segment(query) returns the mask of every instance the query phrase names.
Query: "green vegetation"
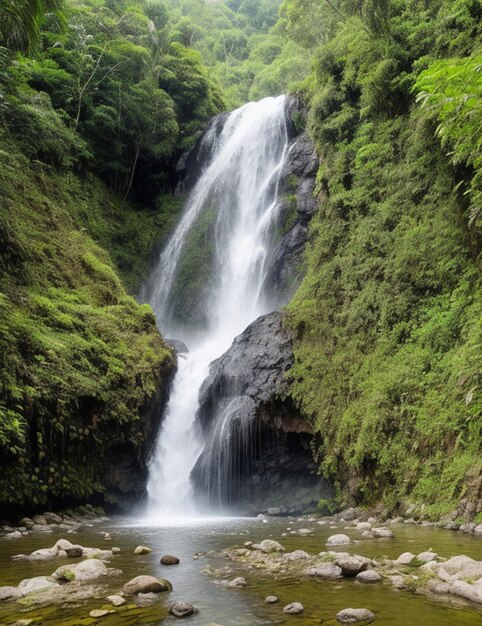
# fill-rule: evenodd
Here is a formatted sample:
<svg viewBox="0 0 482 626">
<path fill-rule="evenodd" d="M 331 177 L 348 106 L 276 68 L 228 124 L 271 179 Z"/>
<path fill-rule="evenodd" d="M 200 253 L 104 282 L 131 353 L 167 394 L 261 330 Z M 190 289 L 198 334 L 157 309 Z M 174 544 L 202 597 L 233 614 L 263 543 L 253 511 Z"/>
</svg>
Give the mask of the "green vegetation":
<svg viewBox="0 0 482 626">
<path fill-rule="evenodd" d="M 4 3 L 0 9 L 0 299 L 0 503 L 21 507 L 34 507 L 67 499 L 84 500 L 105 490 L 105 474 L 118 454 L 128 454 L 134 461 L 144 455 L 158 399 L 174 368 L 173 356 L 160 338 L 151 309 L 137 304 L 125 291 L 135 292 L 146 275 L 153 251 L 172 228 L 182 201 L 172 196 L 173 168 L 181 149 L 191 144 L 209 117 L 224 107 L 217 87 L 209 80 L 198 53 L 162 40 L 168 14 L 162 2 L 45 2 L 24 0 Z"/>
<path fill-rule="evenodd" d="M 68 497 L 83 499 L 103 490 L 103 475 L 115 452 L 125 448 L 144 449 L 150 405 L 173 366 L 172 356 L 156 330 L 154 317 L 149 307 L 139 305 L 125 292 L 111 259 L 92 239 L 84 216 L 88 213 L 98 230 L 115 232 L 117 217 L 119 227 L 135 217 L 94 178 L 79 179 L 71 172 L 56 172 L 39 163 L 30 164 L 13 143 L 5 143 L 9 150 L 0 154 L 2 201 L 0 207 L 0 306 L 2 312 L 0 330 L 1 359 L 0 368 L 0 461 L 3 469 L 0 478 L 0 500 L 11 504 L 34 505 Z"/>
<path fill-rule="evenodd" d="M 278 1 L 205 4 L 202 0 L 166 2 L 155 0 L 9 0 L 0 6 L 0 466 L 0 502 L 20 507 L 39 506 L 64 499 L 83 500 L 105 489 L 105 475 L 116 455 L 128 454 L 135 462 L 146 454 L 146 440 L 153 422 L 151 413 L 173 369 L 173 357 L 160 338 L 151 309 L 137 304 L 126 292 L 135 293 L 146 276 L 154 253 L 173 227 L 182 201 L 171 193 L 176 182 L 175 165 L 182 151 L 191 147 L 210 118 L 231 103 L 240 103 L 254 81 L 254 72 L 242 67 L 276 21 Z M 280 49 L 261 51 L 263 67 L 270 64 Z M 187 258 L 179 283 L 180 293 L 191 270 Z M 191 244 L 201 252 L 204 231 Z M 201 285 L 188 302 L 194 309 Z M 199 261 L 209 266 L 210 251 Z M 246 74 L 243 84 L 232 76 Z"/>
<path fill-rule="evenodd" d="M 216 207 L 210 207 L 201 214 L 196 224 L 196 228 L 191 231 L 186 240 L 182 259 L 180 261 L 177 275 L 171 298 L 176 320 L 189 326 L 189 323 L 202 327 L 206 320 L 202 319 L 203 301 L 208 296 L 207 291 L 216 259 L 215 240 L 213 235 L 217 213 Z"/>
<path fill-rule="evenodd" d="M 339 494 L 367 504 L 383 499 L 392 507 L 407 499 L 425 505 L 424 514 L 438 516 L 464 498 L 476 497 L 481 484 L 481 383 L 482 295 L 480 285 L 482 179 L 482 3 L 478 0 L 155 0 L 9 0 L 0 5 L 0 466 L 0 502 L 23 506 L 69 497 L 79 500 L 104 490 L 103 476 L 114 454 L 129 448 L 138 454 L 143 450 L 149 407 L 172 370 L 172 356 L 156 330 L 152 310 L 133 301 L 155 251 L 174 225 L 182 201 L 172 194 L 176 182 L 175 165 L 181 153 L 191 147 L 211 116 L 250 100 L 289 91 L 300 95 L 306 108 L 306 127 L 323 157 L 317 180 L 322 206 L 313 221 L 304 281 L 287 309 L 287 323 L 296 333 L 292 396 L 321 437 L 320 470 L 337 484 Z M 214 215 L 210 213 L 192 236 L 179 276 L 177 297 L 186 311 L 195 312 L 205 284 L 192 279 L 208 276 L 213 251 L 205 246 Z M 282 233 L 294 220 L 294 194 L 288 189 Z M 321 510 L 331 510 L 332 502 L 320 502 Z"/>
<path fill-rule="evenodd" d="M 169 0 L 168 5 L 171 12 L 171 25 L 170 38 L 199 52 L 213 79 L 222 86 L 222 94 L 228 108 L 234 108 L 250 100 L 254 100 L 287 92 L 290 86 L 300 81 L 311 72 L 310 58 L 297 42 L 287 39 L 281 24 L 277 23 L 278 11 L 281 0 L 231 0 L 216 2 L 204 2 L 200 0 Z"/>
<path fill-rule="evenodd" d="M 481 145 L 480 89 L 481 4 L 470 0 L 426 2 L 411 1 L 311 2 L 312 11 L 301 11 L 297 0 L 286 0 L 281 11 L 288 33 L 314 55 L 314 72 L 301 91 L 309 104 L 308 127 L 325 159 L 318 176 L 319 189 L 328 195 L 312 225 L 307 276 L 288 308 L 288 322 L 297 334 L 292 394 L 323 438 L 321 470 L 358 501 L 373 502 L 383 498 L 391 505 L 405 499 L 440 505 L 450 511 L 462 496 L 476 498 L 481 471 L 481 375 L 482 301 L 478 266 Z"/>
</svg>

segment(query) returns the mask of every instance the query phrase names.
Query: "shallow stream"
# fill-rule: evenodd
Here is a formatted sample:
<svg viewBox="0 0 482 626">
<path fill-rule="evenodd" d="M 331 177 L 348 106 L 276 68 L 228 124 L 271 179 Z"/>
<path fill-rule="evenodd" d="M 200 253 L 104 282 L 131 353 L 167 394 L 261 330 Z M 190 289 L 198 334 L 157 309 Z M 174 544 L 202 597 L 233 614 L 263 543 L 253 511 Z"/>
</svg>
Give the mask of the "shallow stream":
<svg viewBox="0 0 482 626">
<path fill-rule="evenodd" d="M 359 540 L 357 531 L 323 527 L 306 521 L 288 523 L 287 519 L 273 519 L 265 523 L 256 519 L 225 519 L 199 521 L 164 527 L 146 527 L 125 519 L 119 519 L 82 529 L 75 535 L 66 535 L 60 531 L 37 533 L 15 540 L 0 539 L 0 585 L 16 585 L 24 578 L 50 574 L 63 563 L 62 559 L 41 563 L 11 560 L 12 555 L 53 545 L 61 536 L 86 546 L 104 548 L 118 546 L 122 552 L 110 560 L 109 566 L 122 569 L 124 574 L 110 577 L 99 585 L 99 600 L 89 599 L 75 605 L 67 603 L 60 606 L 39 607 L 27 601 L 0 604 L 0 624 L 13 624 L 21 619 L 31 620 L 31 625 L 66 626 L 100 624 L 107 626 L 122 625 L 175 624 L 178 620 L 168 615 L 169 604 L 179 600 L 190 602 L 199 609 L 199 614 L 183 621 L 193 626 L 217 624 L 224 626 L 242 626 L 268 624 L 330 624 L 338 611 L 346 607 L 368 608 L 377 614 L 376 626 L 482 626 L 482 611 L 475 606 L 446 604 L 440 600 L 393 589 L 388 583 L 364 587 L 350 580 L 323 581 L 269 576 L 255 571 L 249 572 L 237 570 L 236 566 L 219 554 L 192 558 L 199 552 L 218 551 L 249 540 L 254 541 L 271 538 L 281 541 L 287 550 L 302 549 L 313 554 L 324 550 L 327 536 L 342 531 Z M 394 527 L 395 539 L 365 540 L 349 547 L 349 551 L 373 558 L 382 555 L 394 558 L 406 551 L 417 553 L 431 548 L 441 555 L 447 557 L 463 554 L 482 561 L 482 539 L 460 533 L 436 529 L 400 525 Z M 153 606 L 139 607 L 129 604 L 117 608 L 115 613 L 99 619 L 89 618 L 91 609 L 111 608 L 102 598 L 119 591 L 124 583 L 140 573 L 168 578 L 173 584 L 174 592 L 161 594 L 158 602 Z M 201 571 L 209 566 L 217 570 L 226 568 L 226 579 L 242 574 L 249 584 L 243 589 L 227 589 L 216 584 L 213 579 Z M 283 615 L 282 607 L 293 601 L 301 601 L 306 610 L 302 616 Z M 287 528 L 313 528 L 314 534 L 308 537 L 295 536 L 281 537 Z M 159 559 L 165 553 L 177 555 L 181 560 L 180 566 L 160 566 Z M 133 550 L 138 545 L 148 545 L 154 552 L 145 556 L 134 555 Z M 263 598 L 273 594 L 279 597 L 279 604 L 266 605 Z M 112 537 L 112 542 L 105 542 L 102 533 L 108 531 Z"/>
</svg>

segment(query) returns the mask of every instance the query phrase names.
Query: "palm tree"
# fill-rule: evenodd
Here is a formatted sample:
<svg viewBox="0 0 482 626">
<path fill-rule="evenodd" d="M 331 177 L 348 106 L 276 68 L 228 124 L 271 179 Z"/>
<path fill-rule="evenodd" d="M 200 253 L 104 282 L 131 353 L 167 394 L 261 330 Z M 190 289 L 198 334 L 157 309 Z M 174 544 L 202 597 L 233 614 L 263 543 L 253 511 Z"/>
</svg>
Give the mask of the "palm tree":
<svg viewBox="0 0 482 626">
<path fill-rule="evenodd" d="M 0 0 L 0 45 L 15 51 L 19 51 L 28 53 L 32 51 L 38 42 L 40 27 L 44 18 L 48 13 L 56 11 L 60 6 L 63 0 Z"/>
</svg>

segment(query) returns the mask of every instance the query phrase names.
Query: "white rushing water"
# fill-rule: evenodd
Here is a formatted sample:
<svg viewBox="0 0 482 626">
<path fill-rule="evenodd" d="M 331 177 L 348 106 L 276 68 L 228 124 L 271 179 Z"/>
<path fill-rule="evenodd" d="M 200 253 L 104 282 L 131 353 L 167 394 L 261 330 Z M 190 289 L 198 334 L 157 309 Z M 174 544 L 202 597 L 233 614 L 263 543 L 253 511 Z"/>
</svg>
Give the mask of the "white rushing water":
<svg viewBox="0 0 482 626">
<path fill-rule="evenodd" d="M 286 98 L 282 96 L 249 104 L 215 121 L 203 139 L 203 146 L 209 156 L 200 176 L 190 194 L 178 225 L 163 251 L 151 278 L 148 299 L 154 310 L 164 336 L 184 340 L 191 351 L 179 357 L 179 364 L 162 425 L 150 462 L 148 483 L 149 517 L 160 521 L 167 516 L 196 515 L 191 491 L 190 474 L 204 446 L 195 426 L 199 390 L 209 371 L 209 363 L 229 349 L 234 338 L 258 317 L 272 310 L 263 292 L 267 261 L 272 247 L 278 207 L 278 183 L 287 156 L 288 138 L 286 119 Z M 214 251 L 208 275 L 195 278 L 204 285 L 199 300 L 202 321 L 189 321 L 189 312 L 183 311 L 183 301 L 178 295 L 181 267 L 187 253 L 190 239 L 214 209 L 214 218 L 208 230 Z"/>
</svg>

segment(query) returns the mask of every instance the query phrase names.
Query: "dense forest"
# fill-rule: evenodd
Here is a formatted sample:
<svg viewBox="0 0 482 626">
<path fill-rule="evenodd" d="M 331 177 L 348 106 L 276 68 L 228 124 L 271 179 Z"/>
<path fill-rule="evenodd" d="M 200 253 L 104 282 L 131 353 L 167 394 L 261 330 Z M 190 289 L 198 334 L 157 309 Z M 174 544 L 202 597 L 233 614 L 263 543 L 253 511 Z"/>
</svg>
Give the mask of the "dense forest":
<svg viewBox="0 0 482 626">
<path fill-rule="evenodd" d="M 132 449 L 139 458 L 145 453 L 147 416 L 154 411 L 175 369 L 175 357 L 157 330 L 152 309 L 134 300 L 155 254 L 173 228 L 183 200 L 175 194 L 177 161 L 194 143 L 213 116 L 249 101 L 289 92 L 298 97 L 304 112 L 302 124 L 316 145 L 321 161 L 316 187 L 319 209 L 311 224 L 304 279 L 285 311 L 285 324 L 295 335 L 295 364 L 289 373 L 291 398 L 315 430 L 313 453 L 321 472 L 337 485 L 336 502 L 385 503 L 391 508 L 408 501 L 426 504 L 434 516 L 451 510 L 463 499 L 475 502 L 481 497 L 481 381 L 482 297 L 480 285 L 482 195 L 482 3 L 478 0 L 193 0 L 7 0 L 0 5 L 0 491 L 0 502 L 21 508 L 70 501 L 82 502 L 106 490 L 105 474 L 114 457 Z"/>
</svg>

